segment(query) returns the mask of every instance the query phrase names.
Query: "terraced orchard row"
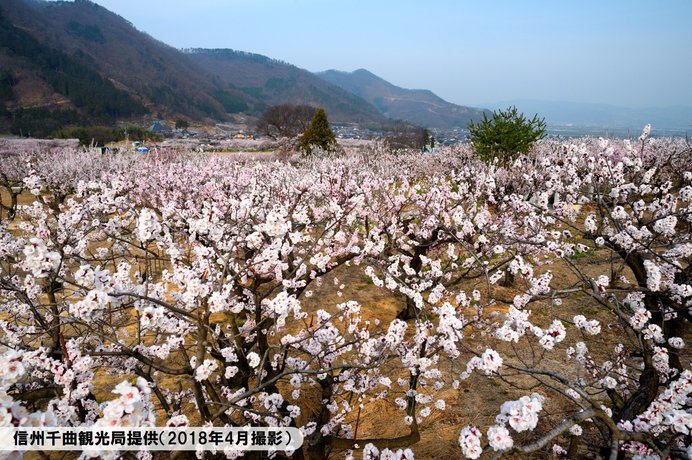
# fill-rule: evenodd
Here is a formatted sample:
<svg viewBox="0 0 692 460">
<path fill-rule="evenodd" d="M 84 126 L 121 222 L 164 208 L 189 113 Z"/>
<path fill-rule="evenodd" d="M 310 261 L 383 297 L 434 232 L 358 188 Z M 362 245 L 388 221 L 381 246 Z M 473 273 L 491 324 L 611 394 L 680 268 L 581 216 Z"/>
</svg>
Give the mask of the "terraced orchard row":
<svg viewBox="0 0 692 460">
<path fill-rule="evenodd" d="M 650 458 L 681 458 L 690 453 L 692 373 L 688 346 L 691 300 L 692 150 L 683 140 L 641 138 L 638 142 L 579 139 L 567 144 L 546 140 L 508 166 L 483 164 L 464 146 L 427 155 L 395 154 L 380 149 L 294 163 L 187 155 L 101 156 L 73 151 L 8 156 L 0 163 L 3 211 L 0 224 L 0 424 L 11 426 L 246 426 L 291 426 L 301 428 L 306 440 L 302 450 L 287 453 L 294 458 L 403 458 L 439 456 L 561 455 L 618 457 L 618 452 Z M 228 450 L 216 456 L 234 458 L 242 454 Z"/>
</svg>

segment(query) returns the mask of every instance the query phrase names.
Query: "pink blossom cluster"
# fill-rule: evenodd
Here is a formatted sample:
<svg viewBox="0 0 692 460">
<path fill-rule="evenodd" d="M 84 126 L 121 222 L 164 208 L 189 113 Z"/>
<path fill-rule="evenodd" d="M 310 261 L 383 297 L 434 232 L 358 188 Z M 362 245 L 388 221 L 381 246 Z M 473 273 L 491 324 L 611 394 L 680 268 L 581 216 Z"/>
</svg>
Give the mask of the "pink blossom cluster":
<svg viewBox="0 0 692 460">
<path fill-rule="evenodd" d="M 598 335 L 601 331 L 601 326 L 598 320 L 588 320 L 582 315 L 576 315 L 573 319 L 574 325 L 579 329 L 583 329 L 587 334 L 592 335 Z"/>
<path fill-rule="evenodd" d="M 530 431 L 534 430 L 538 422 L 538 413 L 542 411 L 545 398 L 539 394 L 535 393 L 530 396 L 524 396 L 517 400 L 504 402 L 499 413 L 496 418 L 496 422 L 502 426 L 508 423 L 516 432 Z"/>
<path fill-rule="evenodd" d="M 30 239 L 28 243 L 24 248 L 23 252 L 25 257 L 24 262 L 25 269 L 31 272 L 34 277 L 41 278 L 48 276 L 48 273 L 57 269 L 61 261 L 60 253 L 54 251 L 50 251 L 42 239 L 34 237 Z"/>
<path fill-rule="evenodd" d="M 692 431 L 692 416 L 687 409 L 689 397 L 692 392 L 692 371 L 686 369 L 676 381 L 663 392 L 644 412 L 640 414 L 632 421 L 625 421 L 620 423 L 621 427 L 626 430 L 631 431 L 660 433 L 669 427 L 675 432 L 689 435 Z"/>
<path fill-rule="evenodd" d="M 461 430 L 458 442 L 461 447 L 463 455 L 467 458 L 474 459 L 479 458 L 483 450 L 481 443 L 482 434 L 478 428 L 471 426 L 467 426 Z"/>
<path fill-rule="evenodd" d="M 412 449 L 399 449 L 395 451 L 386 448 L 381 451 L 370 442 L 363 447 L 363 460 L 414 460 L 414 455 Z"/>
</svg>

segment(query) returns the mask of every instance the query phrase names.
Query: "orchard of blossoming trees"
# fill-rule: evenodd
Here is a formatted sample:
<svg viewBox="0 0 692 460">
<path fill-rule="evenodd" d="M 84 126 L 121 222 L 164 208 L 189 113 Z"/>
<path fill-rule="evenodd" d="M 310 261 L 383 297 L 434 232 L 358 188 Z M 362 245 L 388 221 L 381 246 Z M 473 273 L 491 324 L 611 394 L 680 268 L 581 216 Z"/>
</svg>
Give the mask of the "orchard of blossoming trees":
<svg viewBox="0 0 692 460">
<path fill-rule="evenodd" d="M 18 154 L 1 159 L 0 189 L 24 189 L 12 214 L 3 212 L 0 225 L 0 424 L 7 426 L 202 426 L 295 426 L 305 434 L 304 449 L 286 453 L 290 458 L 349 458 L 384 459 L 426 457 L 416 446 L 435 415 L 483 398 L 472 391 L 488 381 L 504 399 L 473 408 L 493 416 L 455 420 L 454 456 L 498 458 L 505 454 L 603 458 L 685 458 L 692 453 L 692 357 L 687 348 L 692 300 L 692 152 L 684 140 L 649 139 L 646 132 L 637 142 L 582 139 L 569 142 L 545 141 L 507 167 L 478 161 L 468 147 L 450 148 L 428 156 L 379 152 L 289 163 L 180 155 L 100 157 L 68 150 L 47 155 Z M 354 301 L 338 277 L 354 271 L 366 278 L 368 288 L 398 299 L 399 315 L 378 314 L 377 306 Z M 361 425 L 361 418 L 385 406 L 399 415 L 379 422 L 400 431 L 394 437 Z M 338 291 L 340 302 L 322 301 L 326 287 Z M 228 450 L 214 456 L 233 459 L 243 454 Z"/>
</svg>

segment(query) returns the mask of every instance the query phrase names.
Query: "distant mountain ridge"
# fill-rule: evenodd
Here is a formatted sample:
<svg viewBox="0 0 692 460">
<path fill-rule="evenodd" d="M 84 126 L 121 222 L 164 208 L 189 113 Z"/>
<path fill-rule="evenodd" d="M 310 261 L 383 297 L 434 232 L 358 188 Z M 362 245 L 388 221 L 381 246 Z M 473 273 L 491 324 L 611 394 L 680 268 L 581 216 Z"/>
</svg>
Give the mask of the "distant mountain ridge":
<svg viewBox="0 0 692 460">
<path fill-rule="evenodd" d="M 387 117 L 402 120 L 422 126 L 449 129 L 466 127 L 470 121 L 478 121 L 482 118 L 484 109 L 475 108 L 457 105 L 446 101 L 428 90 L 407 89 L 396 86 L 364 69 L 359 69 L 352 72 L 329 70 L 316 73 L 319 77 L 348 91 L 362 98 L 376 107 Z"/>
<path fill-rule="evenodd" d="M 287 63 L 256 54 L 228 49 L 175 49 L 138 30 L 127 20 L 91 1 L 2 0 L 0 6 L 0 130 L 42 136 L 68 124 L 107 124 L 127 120 L 141 123 L 154 118 L 229 121 L 237 114 L 259 116 L 268 106 L 280 104 L 307 104 L 324 108 L 333 122 L 358 124 L 379 129 L 392 124 L 392 118 L 430 128 L 446 129 L 466 126 L 469 121 L 481 119 L 482 110 L 450 104 L 428 90 L 409 90 L 398 87 L 364 70 L 348 74 L 331 71 L 317 75 Z"/>
<path fill-rule="evenodd" d="M 240 114 L 250 120 L 272 105 L 284 103 L 307 104 L 324 107 L 333 122 L 383 126 L 391 118 L 430 128 L 448 129 L 465 128 L 469 121 L 476 121 L 490 111 L 449 103 L 428 90 L 405 89 L 392 84 L 364 69 L 348 72 L 330 70 L 314 74 L 290 64 L 256 54 L 226 49 L 200 49 L 178 50 L 153 38 L 116 14 L 90 1 L 0 0 L 0 133 L 14 126 L 25 126 L 21 133 L 47 134 L 61 125 L 88 123 L 108 124 L 124 120 L 142 122 L 156 118 L 228 121 Z M 515 105 L 525 114 L 537 113 L 553 125 L 640 130 L 645 123 L 651 123 L 655 129 L 673 129 L 684 135 L 692 126 L 692 107 L 683 106 L 641 109 L 633 109 L 597 104 L 517 100 L 484 105 L 492 109 Z"/>
<path fill-rule="evenodd" d="M 0 5 L 0 131 L 18 123 L 29 123 L 23 132 L 46 135 L 59 124 L 101 123 L 108 124 L 117 119 L 142 120 L 156 118 L 182 118 L 227 121 L 237 113 L 257 116 L 270 105 L 285 103 L 313 104 L 325 108 L 332 121 L 382 124 L 386 118 L 372 105 L 344 90 L 292 65 L 255 54 L 224 50 L 177 50 L 136 29 L 131 23 L 107 9 L 89 1 L 2 0 Z"/>
<path fill-rule="evenodd" d="M 319 78 L 310 72 L 290 64 L 261 55 L 229 49 L 185 49 L 185 53 L 194 63 L 215 81 L 222 85 L 238 89 L 249 97 L 261 101 L 266 106 L 288 103 L 293 104 L 305 104 L 325 108 L 331 121 L 346 121 L 364 123 L 377 121 L 382 122 L 386 119 L 375 107 L 359 97 Z"/>
</svg>

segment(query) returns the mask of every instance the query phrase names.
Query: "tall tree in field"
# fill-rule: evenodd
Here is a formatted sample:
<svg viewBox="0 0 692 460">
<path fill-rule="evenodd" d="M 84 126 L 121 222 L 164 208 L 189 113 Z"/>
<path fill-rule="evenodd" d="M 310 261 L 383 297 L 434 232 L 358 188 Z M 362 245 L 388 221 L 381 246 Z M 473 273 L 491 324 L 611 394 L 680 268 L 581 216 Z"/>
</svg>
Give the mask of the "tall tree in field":
<svg viewBox="0 0 692 460">
<path fill-rule="evenodd" d="M 335 151 L 337 145 L 335 135 L 331 129 L 326 113 L 323 109 L 319 109 L 315 114 L 310 125 L 301 138 L 301 149 L 307 154 L 311 154 L 314 148 L 318 147 L 325 151 L 330 152 Z"/>
<path fill-rule="evenodd" d="M 316 111 L 314 107 L 307 105 L 298 105 L 282 104 L 270 107 L 264 112 L 257 124 L 257 128 L 259 132 L 274 139 L 285 137 L 291 138 L 296 137 L 303 133 L 308 127 Z"/>
<path fill-rule="evenodd" d="M 546 134 L 546 123 L 544 118 L 539 118 L 537 114 L 530 120 L 523 113 L 519 113 L 516 107 L 513 106 L 504 111 L 500 110 L 494 113 L 491 120 L 484 113 L 482 122 L 477 124 L 472 122 L 468 125 L 474 150 L 483 161 L 490 162 L 498 159 L 504 166 L 515 160 L 520 154 L 525 154 L 539 140 L 544 138 Z"/>
</svg>

